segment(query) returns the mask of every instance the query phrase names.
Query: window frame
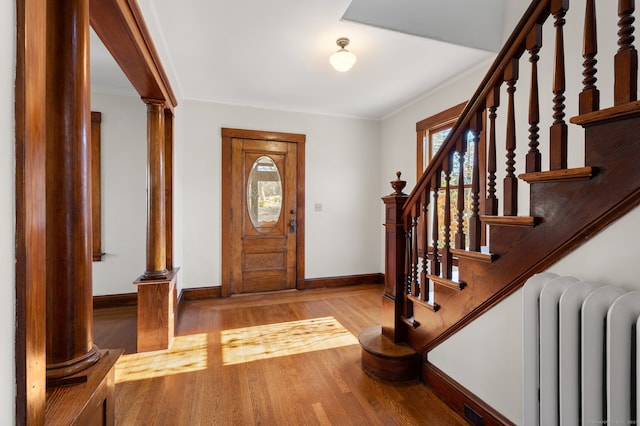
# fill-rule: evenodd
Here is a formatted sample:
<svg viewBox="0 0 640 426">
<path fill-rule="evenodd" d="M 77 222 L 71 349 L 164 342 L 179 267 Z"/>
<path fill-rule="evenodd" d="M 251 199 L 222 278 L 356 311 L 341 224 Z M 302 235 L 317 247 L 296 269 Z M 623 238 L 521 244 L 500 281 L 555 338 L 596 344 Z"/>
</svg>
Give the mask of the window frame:
<svg viewBox="0 0 640 426">
<path fill-rule="evenodd" d="M 425 159 L 424 139 L 426 135 L 435 131 L 439 131 L 448 126 L 452 127 L 462 112 L 467 103 L 467 101 L 461 103 L 422 120 L 416 123 L 417 143 L 416 179 L 420 177 L 424 171 L 428 163 Z M 431 138 L 429 138 L 428 148 L 429 154 L 431 150 Z M 428 161 L 432 158 L 429 156 Z"/>
<path fill-rule="evenodd" d="M 428 165 L 432 158 L 432 140 L 431 135 L 454 126 L 457 120 L 462 113 L 468 101 L 465 101 L 424 119 L 416 123 L 416 179 L 419 179 Z M 482 131 L 480 131 L 478 143 L 478 161 L 481 182 L 486 178 L 486 159 L 484 153 L 486 145 L 484 128 L 486 123 L 486 118 L 483 113 Z M 481 184 L 481 189 L 479 194 L 480 212 L 484 212 L 485 198 L 484 188 Z M 486 230 L 482 226 L 481 241 L 482 246 L 486 243 Z M 465 189 L 470 188 L 471 184 L 464 184 Z M 449 189 L 452 191 L 457 190 L 457 184 L 456 187 Z"/>
</svg>

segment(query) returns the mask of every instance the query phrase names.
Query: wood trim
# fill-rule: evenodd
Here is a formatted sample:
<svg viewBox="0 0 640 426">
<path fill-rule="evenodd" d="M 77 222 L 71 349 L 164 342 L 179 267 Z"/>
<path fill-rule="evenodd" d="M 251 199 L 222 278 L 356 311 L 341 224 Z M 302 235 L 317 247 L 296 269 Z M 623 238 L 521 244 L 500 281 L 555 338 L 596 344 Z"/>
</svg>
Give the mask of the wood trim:
<svg viewBox="0 0 640 426">
<path fill-rule="evenodd" d="M 497 258 L 496 254 L 492 253 L 478 252 L 461 249 L 450 249 L 451 252 L 455 257 L 460 258 L 472 259 L 481 262 L 487 263 L 491 263 Z"/>
<path fill-rule="evenodd" d="M 123 353 L 123 349 L 100 350 L 100 360 L 85 372 L 84 376 L 76 376 L 68 380 L 76 386 L 69 385 L 48 389 L 47 396 L 46 424 L 72 425 L 91 424 L 115 425 L 115 364 Z M 73 378 L 80 381 L 74 383 Z"/>
<path fill-rule="evenodd" d="M 305 279 L 304 282 L 304 289 L 330 288 L 350 286 L 364 284 L 384 284 L 384 274 L 380 273 L 372 273 L 370 274 L 363 274 L 344 276 Z"/>
<path fill-rule="evenodd" d="M 171 111 L 177 106 L 177 102 L 150 35 L 141 12 L 135 0 L 90 0 L 90 21 L 93 28 L 138 93 L 142 98 L 164 100 Z"/>
<path fill-rule="evenodd" d="M 93 309 L 104 309 L 124 307 L 133 306 L 137 306 L 137 293 L 122 293 L 124 294 L 104 295 L 93 296 Z"/>
<path fill-rule="evenodd" d="M 345 276 L 320 278 L 306 279 L 304 289 L 332 288 L 368 284 L 384 284 L 384 275 L 380 273 L 373 273 L 371 274 L 364 274 Z M 223 297 L 221 286 L 207 286 L 209 287 L 185 288 L 181 290 L 179 299 L 181 303 L 190 301 L 218 299 Z"/>
<path fill-rule="evenodd" d="M 174 131 L 173 133 L 174 116 L 170 109 L 165 109 L 165 118 L 164 122 L 165 128 L 165 134 L 164 138 L 165 144 L 164 162 L 165 170 L 164 172 L 165 180 L 165 240 L 166 248 L 165 252 L 166 262 L 166 268 L 171 271 L 174 267 L 173 257 L 173 191 L 174 139 Z"/>
<path fill-rule="evenodd" d="M 201 300 L 218 299 L 222 297 L 221 286 L 210 286 L 208 287 L 192 288 L 188 288 L 182 289 L 180 294 L 179 303 Z"/>
<path fill-rule="evenodd" d="M 435 284 L 452 289 L 458 291 L 462 290 L 467 286 L 466 282 L 462 281 L 456 281 L 449 279 L 440 277 L 440 276 L 428 274 L 427 277 Z"/>
<path fill-rule="evenodd" d="M 296 263 L 297 267 L 296 286 L 299 290 L 305 288 L 304 272 L 305 212 L 305 200 L 304 196 L 305 186 L 305 149 L 306 135 L 302 134 L 228 128 L 221 128 L 221 136 L 222 164 L 221 168 L 222 176 L 222 236 L 221 266 L 222 272 L 221 294 L 224 298 L 231 294 L 231 235 L 229 215 L 231 203 L 231 151 L 232 139 L 236 138 L 241 139 L 266 140 L 297 143 L 297 204 Z"/>
<path fill-rule="evenodd" d="M 519 175 L 518 178 L 530 184 L 535 183 L 564 182 L 568 181 L 585 180 L 591 179 L 598 169 L 590 166 L 585 167 L 566 169 L 552 170 L 548 171 L 524 173 Z"/>
<path fill-rule="evenodd" d="M 101 112 L 91 111 L 91 192 L 92 214 L 92 253 L 93 261 L 101 261 L 103 255 L 101 241 L 101 227 L 102 223 L 101 206 Z"/>
<path fill-rule="evenodd" d="M 472 424 L 482 424 L 486 426 L 499 425 L 515 425 L 513 423 L 474 394 L 440 370 L 431 363 L 426 362 L 422 365 L 421 372 L 422 379 L 430 389 L 432 389 L 437 396 L 456 412 Z M 483 422 L 473 422 L 473 414 L 470 415 L 466 406 L 482 417 Z"/>
<path fill-rule="evenodd" d="M 46 236 L 45 232 L 46 212 L 45 198 L 46 178 L 46 115 L 45 111 L 46 93 L 46 2 L 42 0 L 17 0 L 16 5 L 16 61 L 15 106 L 16 169 L 15 173 L 16 209 L 16 253 L 15 280 L 16 302 L 15 360 L 16 368 L 16 424 L 39 425 L 44 424 L 45 416 L 46 368 L 46 328 L 45 317 L 46 295 Z"/>
<path fill-rule="evenodd" d="M 424 171 L 424 150 L 423 141 L 424 133 L 432 128 L 442 126 L 448 123 L 454 124 L 457 119 L 462 112 L 467 102 L 467 101 L 461 103 L 422 120 L 416 123 L 416 153 L 416 179 L 420 177 Z"/>
<path fill-rule="evenodd" d="M 485 224 L 497 226 L 527 227 L 533 227 L 541 222 L 542 218 L 526 216 L 503 216 L 481 215 L 481 221 Z"/>
<path fill-rule="evenodd" d="M 579 115 L 570 119 L 570 122 L 585 127 L 603 122 L 617 120 L 629 117 L 637 116 L 640 112 L 640 101 L 633 101 L 631 102 L 625 103 L 608 108 Z"/>
<path fill-rule="evenodd" d="M 468 101 L 465 101 L 461 103 L 431 116 L 420 121 L 416 123 L 416 131 L 427 130 L 435 126 L 439 126 L 443 124 L 456 119 L 462 112 Z"/>
</svg>

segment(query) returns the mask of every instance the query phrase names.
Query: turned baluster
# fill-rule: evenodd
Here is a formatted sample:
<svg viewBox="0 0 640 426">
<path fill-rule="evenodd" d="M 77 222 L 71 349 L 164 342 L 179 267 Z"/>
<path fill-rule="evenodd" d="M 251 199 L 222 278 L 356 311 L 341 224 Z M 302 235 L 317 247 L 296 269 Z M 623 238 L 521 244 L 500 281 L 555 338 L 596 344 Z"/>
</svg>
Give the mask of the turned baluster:
<svg viewBox="0 0 640 426">
<path fill-rule="evenodd" d="M 634 30 L 633 24 L 635 20 L 633 14 L 635 10 L 635 0 L 618 0 L 618 14 L 619 18 L 618 25 L 619 29 L 618 34 L 618 44 L 619 48 L 614 58 L 614 71 L 615 75 L 614 92 L 614 104 L 617 105 L 627 102 L 635 101 L 637 98 L 637 73 L 638 63 L 637 52 L 633 44 L 635 38 L 633 34 Z"/>
<path fill-rule="evenodd" d="M 428 242 L 429 234 L 428 230 L 429 220 L 429 203 L 430 189 L 428 185 L 425 189 L 423 196 L 424 199 L 422 217 L 422 222 L 423 224 L 421 233 L 423 252 L 420 279 L 421 286 L 420 299 L 424 301 L 429 301 L 429 283 L 427 275 L 428 275 L 428 250 L 429 240 Z"/>
<path fill-rule="evenodd" d="M 529 52 L 531 65 L 531 82 L 529 102 L 529 151 L 526 156 L 526 173 L 541 171 L 541 155 L 538 149 L 539 143 L 538 125 L 539 121 L 539 105 L 538 82 L 538 69 L 537 65 L 539 58 L 538 54 L 542 45 L 542 25 L 536 24 L 528 35 L 526 41 L 526 48 Z"/>
<path fill-rule="evenodd" d="M 487 195 L 485 207 L 485 215 L 498 215 L 498 200 L 496 196 L 496 173 L 497 169 L 496 152 L 496 122 L 497 114 L 496 112 L 500 102 L 500 87 L 498 86 L 493 88 L 489 93 L 486 101 L 489 112 L 489 136 L 487 154 Z"/>
<path fill-rule="evenodd" d="M 550 129 L 550 170 L 566 169 L 567 165 L 567 126 L 564 120 L 565 98 L 564 94 L 565 90 L 565 78 L 564 45 L 563 28 L 566 21 L 564 18 L 569 6 L 569 0 L 552 0 L 551 12 L 555 18 L 554 25 L 556 29 L 555 58 L 553 80 L 553 108 L 554 112 L 553 117 L 554 121 Z"/>
<path fill-rule="evenodd" d="M 457 156 L 458 160 L 458 174 L 457 197 L 457 228 L 455 236 L 455 249 L 465 249 L 466 245 L 464 229 L 464 213 L 465 191 L 464 166 L 467 147 L 466 136 L 466 132 L 463 132 L 463 136 L 461 136 L 458 142 Z"/>
<path fill-rule="evenodd" d="M 582 114 L 599 110 L 599 91 L 596 86 L 597 77 L 595 76 L 597 71 L 595 67 L 597 63 L 596 57 L 597 51 L 597 41 L 596 18 L 595 4 L 594 0 L 586 0 L 585 23 L 584 27 L 583 48 L 583 56 L 584 60 L 583 65 L 584 70 L 582 74 L 584 78 L 583 81 L 583 89 L 579 96 L 579 113 Z"/>
<path fill-rule="evenodd" d="M 433 192 L 432 236 L 432 251 L 430 259 L 430 273 L 435 276 L 440 276 L 441 271 L 439 257 L 439 229 L 438 206 L 438 195 L 441 184 L 441 171 L 437 170 L 432 179 L 431 185 Z"/>
<path fill-rule="evenodd" d="M 411 253 L 411 294 L 417 297 L 420 293 L 420 286 L 418 272 L 418 261 L 419 257 L 418 248 L 418 220 L 420 212 L 420 200 L 418 200 L 411 210 L 411 215 L 409 218 L 412 230 L 411 232 L 412 246 L 413 249 Z"/>
<path fill-rule="evenodd" d="M 406 294 L 411 294 L 411 290 L 413 271 L 412 265 L 413 257 L 413 249 L 412 244 L 413 240 L 412 235 L 412 217 L 410 216 L 405 218 L 404 224 L 406 240 L 405 241 L 406 246 L 405 267 L 405 279 L 403 292 Z"/>
<path fill-rule="evenodd" d="M 514 94 L 516 90 L 515 84 L 518 78 L 518 60 L 514 58 L 506 68 L 504 74 L 504 79 L 507 84 L 508 102 L 507 122 L 506 133 L 506 154 L 507 162 L 506 175 L 503 181 L 504 195 L 504 205 L 503 207 L 505 216 L 513 216 L 517 215 L 517 178 L 514 173 L 515 171 L 515 156 L 516 142 Z"/>
<path fill-rule="evenodd" d="M 480 251 L 481 239 L 481 234 L 482 230 L 479 213 L 480 208 L 479 203 L 480 182 L 479 169 L 479 164 L 478 147 L 480 139 L 480 132 L 482 129 L 482 112 L 476 112 L 473 116 L 470 123 L 470 129 L 472 136 L 473 145 L 472 150 L 472 168 L 471 197 L 471 210 L 469 220 L 469 251 Z"/>
<path fill-rule="evenodd" d="M 448 154 L 446 159 L 443 163 L 443 168 L 445 184 L 445 196 L 443 210 L 444 210 L 443 227 L 443 246 L 441 252 L 442 277 L 450 279 L 452 275 L 452 256 L 450 250 L 451 214 L 451 187 L 450 183 L 451 179 L 451 165 L 454 152 L 453 151 Z"/>
</svg>

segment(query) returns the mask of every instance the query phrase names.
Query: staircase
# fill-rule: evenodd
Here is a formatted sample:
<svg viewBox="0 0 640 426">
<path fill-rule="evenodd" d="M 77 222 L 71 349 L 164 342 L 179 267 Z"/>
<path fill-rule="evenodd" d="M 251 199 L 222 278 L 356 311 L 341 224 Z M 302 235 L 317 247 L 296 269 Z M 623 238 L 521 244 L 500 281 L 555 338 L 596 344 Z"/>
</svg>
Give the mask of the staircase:
<svg viewBox="0 0 640 426">
<path fill-rule="evenodd" d="M 392 184 L 395 191 L 383 199 L 386 206 L 386 281 L 382 304 L 382 325 L 376 330 L 365 330 L 361 336 L 364 369 L 385 379 L 400 380 L 426 375 L 426 353 L 519 288 L 533 274 L 543 271 L 593 235 L 640 203 L 640 107 L 637 97 L 637 52 L 633 45 L 634 0 L 618 0 L 618 27 L 605 30 L 618 32 L 617 51 L 613 57 L 598 58 L 595 0 L 574 3 L 583 10 L 574 14 L 584 19 L 584 45 L 570 48 L 582 48 L 583 64 L 582 76 L 567 75 L 565 68 L 564 27 L 570 17 L 568 0 L 534 0 L 499 54 L 442 146 L 408 195 L 404 194 L 401 174 Z M 601 109 L 596 66 L 598 61 L 613 62 L 613 105 Z M 541 110 L 538 66 L 542 52 L 552 64 L 552 104 L 548 110 Z M 579 115 L 566 121 L 565 83 L 567 79 L 582 79 L 582 89 L 571 102 L 577 102 Z M 568 155 L 577 143 L 584 144 L 584 165 L 568 168 Z M 461 162 L 453 157 L 472 158 L 472 169 L 465 195 L 465 172 Z M 544 134 L 546 147 L 541 146 L 540 117 L 551 116 L 553 121 Z M 543 49 L 542 36 L 544 26 L 552 26 L 553 38 L 548 49 Z M 569 140 L 569 126 L 582 126 L 585 140 Z M 518 202 L 518 186 L 529 187 L 529 203 Z M 527 108 L 527 122 L 516 122 L 516 108 Z M 524 159 L 521 172 L 516 172 L 515 161 L 517 152 Z M 519 81 L 520 68 L 529 67 L 526 81 Z M 497 167 L 502 151 L 506 159 L 504 171 Z M 601 2 L 598 7 L 612 8 L 614 3 Z M 470 209 L 465 210 L 464 197 L 470 197 Z M 390 348 L 403 355 L 400 359 L 385 348 Z M 496 118 L 499 114 L 505 118 L 501 123 Z M 516 89 L 520 94 L 520 102 L 516 101 Z M 527 94 L 525 103 L 520 92 Z"/>
</svg>

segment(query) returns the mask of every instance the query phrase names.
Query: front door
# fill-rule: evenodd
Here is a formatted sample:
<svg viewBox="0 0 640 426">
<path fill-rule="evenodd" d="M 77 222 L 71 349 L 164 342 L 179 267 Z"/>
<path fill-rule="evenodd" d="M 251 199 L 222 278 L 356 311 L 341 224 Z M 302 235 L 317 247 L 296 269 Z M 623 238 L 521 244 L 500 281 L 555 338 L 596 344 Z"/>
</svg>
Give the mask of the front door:
<svg viewBox="0 0 640 426">
<path fill-rule="evenodd" d="M 229 294 L 290 289 L 296 288 L 297 277 L 298 189 L 298 144 L 294 142 L 233 137 L 230 140 L 230 207 L 229 211 L 230 239 L 230 283 Z"/>
</svg>

